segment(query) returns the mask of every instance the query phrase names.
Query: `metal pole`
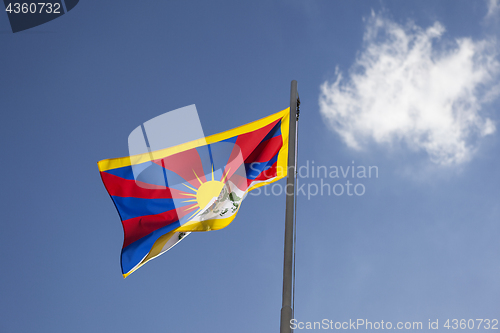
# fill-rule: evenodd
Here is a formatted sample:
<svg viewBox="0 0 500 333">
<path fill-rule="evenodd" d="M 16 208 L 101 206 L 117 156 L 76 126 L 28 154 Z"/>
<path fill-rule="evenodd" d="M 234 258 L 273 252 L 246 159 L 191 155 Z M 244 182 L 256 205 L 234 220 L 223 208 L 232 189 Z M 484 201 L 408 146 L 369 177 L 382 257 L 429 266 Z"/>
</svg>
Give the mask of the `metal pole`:
<svg viewBox="0 0 500 333">
<path fill-rule="evenodd" d="M 284 242 L 284 255 L 283 278 L 283 293 L 281 315 L 280 333 L 292 333 L 290 322 L 293 318 L 292 301 L 292 283 L 293 261 L 293 227 L 294 211 L 295 189 L 295 167 L 296 125 L 297 99 L 298 99 L 297 86 L 297 81 L 293 80 L 291 82 L 290 107 L 289 140 L 288 149 L 288 163 L 286 191 L 285 239 Z"/>
</svg>

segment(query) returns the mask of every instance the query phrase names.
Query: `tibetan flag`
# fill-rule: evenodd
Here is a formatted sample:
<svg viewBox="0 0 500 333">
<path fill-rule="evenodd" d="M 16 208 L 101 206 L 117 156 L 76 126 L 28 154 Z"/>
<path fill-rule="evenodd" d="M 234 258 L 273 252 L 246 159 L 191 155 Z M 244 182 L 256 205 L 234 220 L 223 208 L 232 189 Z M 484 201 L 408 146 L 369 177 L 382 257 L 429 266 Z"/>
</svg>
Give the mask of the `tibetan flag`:
<svg viewBox="0 0 500 333">
<path fill-rule="evenodd" d="M 230 224 L 235 217 L 247 192 L 287 176 L 288 141 L 289 131 L 289 108 L 251 123 L 214 135 L 168 148 L 128 157 L 102 160 L 98 165 L 103 182 L 117 209 L 122 222 L 124 233 L 124 241 L 121 256 L 122 274 L 126 277 L 150 260 L 164 253 L 191 232 L 222 229 Z"/>
</svg>

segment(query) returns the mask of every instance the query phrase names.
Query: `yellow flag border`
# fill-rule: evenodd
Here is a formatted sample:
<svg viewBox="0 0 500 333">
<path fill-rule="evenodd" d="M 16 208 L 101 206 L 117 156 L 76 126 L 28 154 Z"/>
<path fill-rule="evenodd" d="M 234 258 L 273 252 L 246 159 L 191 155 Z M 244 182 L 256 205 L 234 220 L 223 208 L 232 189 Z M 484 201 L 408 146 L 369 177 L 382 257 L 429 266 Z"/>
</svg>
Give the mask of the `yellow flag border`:
<svg viewBox="0 0 500 333">
<path fill-rule="evenodd" d="M 230 130 L 192 141 L 172 147 L 147 153 L 118 158 L 105 159 L 98 162 L 99 171 L 103 172 L 109 170 L 138 164 L 162 158 L 181 152 L 213 143 L 225 140 L 229 138 L 251 132 L 267 125 L 281 118 L 281 133 L 283 141 L 283 146 L 280 151 L 278 157 L 278 174 L 282 177 L 286 176 L 286 169 L 288 154 L 289 118 L 289 108 L 258 120 L 235 128 Z"/>
<path fill-rule="evenodd" d="M 98 167 L 101 172 L 109 170 L 138 164 L 166 157 L 177 153 L 209 144 L 221 141 L 259 129 L 281 118 L 281 125 L 282 147 L 278 153 L 277 168 L 277 176 L 271 179 L 257 183 L 250 187 L 247 192 L 257 188 L 274 182 L 287 176 L 288 154 L 290 107 L 279 112 L 258 120 L 235 128 L 230 130 L 172 147 L 148 153 L 118 158 L 106 159 L 98 162 Z M 228 218 L 205 221 L 202 223 L 198 222 L 188 226 L 181 226 L 165 235 L 172 235 L 177 232 L 207 231 L 205 226 L 209 225 L 211 230 L 216 230 L 221 229 L 230 224 L 237 214 L 237 212 Z M 159 253 L 150 257 L 150 252 L 155 249 L 156 242 L 145 258 L 136 266 L 128 272 L 122 275 L 125 278 L 151 260 L 156 258 L 163 253 Z"/>
</svg>

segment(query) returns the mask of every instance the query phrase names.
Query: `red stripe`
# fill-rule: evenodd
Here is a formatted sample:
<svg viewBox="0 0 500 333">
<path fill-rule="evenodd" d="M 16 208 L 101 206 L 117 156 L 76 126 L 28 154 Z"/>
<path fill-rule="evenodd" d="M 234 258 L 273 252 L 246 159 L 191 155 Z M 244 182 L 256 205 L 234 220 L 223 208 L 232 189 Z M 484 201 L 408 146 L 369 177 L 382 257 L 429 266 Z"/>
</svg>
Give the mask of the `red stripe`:
<svg viewBox="0 0 500 333">
<path fill-rule="evenodd" d="M 248 189 L 248 185 L 250 184 L 252 180 L 248 180 L 247 178 L 237 174 L 235 174 L 231 177 L 230 181 L 239 189 L 243 191 L 245 191 Z"/>
<path fill-rule="evenodd" d="M 195 211 L 194 209 L 186 212 L 185 206 L 180 209 L 175 209 L 155 215 L 146 215 L 122 221 L 124 232 L 124 239 L 123 248 L 131 244 L 154 231 L 177 221 L 185 215 Z"/>
<path fill-rule="evenodd" d="M 277 176 L 277 162 L 276 162 L 268 169 L 263 171 L 253 180 L 251 181 L 258 181 L 267 180 L 273 178 Z"/>
<path fill-rule="evenodd" d="M 277 176 L 277 162 L 276 162 L 268 169 L 263 171 L 254 179 L 248 179 L 237 174 L 233 174 L 230 179 L 230 181 L 242 191 L 246 191 L 252 182 L 257 181 L 264 181 L 270 179 L 271 179 Z"/>
<path fill-rule="evenodd" d="M 246 175 L 246 172 L 244 166 L 244 162 L 243 157 L 240 150 L 236 144 L 233 149 L 229 158 L 228 162 L 224 168 L 224 173 L 226 177 L 226 179 L 230 179 L 236 174 Z"/>
<path fill-rule="evenodd" d="M 157 164 L 165 168 L 174 172 L 187 181 L 194 187 L 198 188 L 200 185 L 196 176 L 197 175 L 202 182 L 206 182 L 202 162 L 197 150 L 194 148 L 172 155 L 166 157 L 162 159 L 153 161 Z"/>
<path fill-rule="evenodd" d="M 264 162 L 268 161 L 274 157 L 278 153 L 282 146 L 282 139 L 281 135 L 269 139 L 265 141 L 258 145 L 250 155 L 245 159 L 245 163 L 249 164 L 253 162 Z"/>
<path fill-rule="evenodd" d="M 236 145 L 240 148 L 244 161 L 249 157 L 258 145 L 262 143 L 262 141 L 266 136 L 274 127 L 280 120 L 279 119 L 261 128 L 254 131 L 239 135 L 236 141 Z"/>
<path fill-rule="evenodd" d="M 274 137 L 265 141 L 264 146 L 262 141 L 280 120 L 279 118 L 278 120 L 254 131 L 242 134 L 237 137 L 233 150 L 229 159 L 230 162 L 226 165 L 225 170 L 229 179 L 242 165 L 243 162 L 250 163 L 246 162 L 249 158 L 255 158 L 265 150 L 266 144 L 267 142 L 272 140 L 272 142 L 277 141 Z M 263 155 L 263 158 L 268 155 L 272 155 L 270 151 L 267 155 Z M 281 143 L 281 136 L 277 136 L 278 139 Z M 262 147 L 258 149 L 258 153 L 254 151 L 262 145 Z M 271 158 L 277 153 L 275 152 L 270 158 Z"/>
<path fill-rule="evenodd" d="M 175 189 L 167 188 L 163 186 L 150 184 L 138 181 L 125 179 L 105 172 L 101 172 L 101 176 L 104 184 L 110 196 L 131 197 L 150 199 L 152 199 L 186 198 L 180 194 L 184 192 Z"/>
</svg>

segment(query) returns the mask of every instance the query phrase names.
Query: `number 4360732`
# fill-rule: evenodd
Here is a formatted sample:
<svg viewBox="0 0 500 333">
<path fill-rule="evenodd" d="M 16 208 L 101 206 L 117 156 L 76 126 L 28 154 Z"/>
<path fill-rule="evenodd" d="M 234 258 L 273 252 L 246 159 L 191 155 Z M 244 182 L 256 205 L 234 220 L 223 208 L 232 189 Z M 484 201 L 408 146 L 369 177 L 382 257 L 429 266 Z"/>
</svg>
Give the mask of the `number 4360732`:
<svg viewBox="0 0 500 333">
<path fill-rule="evenodd" d="M 498 329 L 498 319 L 469 319 L 470 320 L 462 319 L 461 320 L 455 319 L 450 320 L 449 318 L 443 326 L 448 329 L 481 329 L 479 328 L 488 329 Z"/>
<path fill-rule="evenodd" d="M 60 14 L 61 4 L 59 3 L 9 3 L 6 9 L 7 12 L 16 14 L 20 13 L 24 13 L 24 14 L 28 13 L 35 14 L 35 13 Z"/>
</svg>

